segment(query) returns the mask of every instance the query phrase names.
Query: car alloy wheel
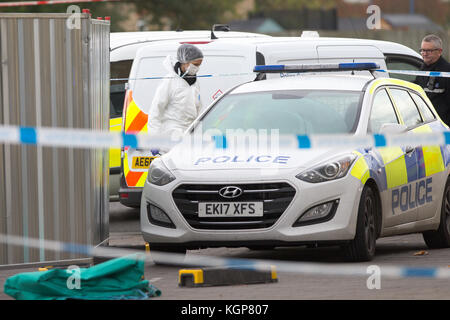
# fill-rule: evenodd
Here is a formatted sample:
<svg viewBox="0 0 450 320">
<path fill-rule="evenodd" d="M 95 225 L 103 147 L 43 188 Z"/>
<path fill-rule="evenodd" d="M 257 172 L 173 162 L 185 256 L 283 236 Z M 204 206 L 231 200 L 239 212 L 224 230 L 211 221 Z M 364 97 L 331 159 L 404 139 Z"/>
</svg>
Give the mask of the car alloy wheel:
<svg viewBox="0 0 450 320">
<path fill-rule="evenodd" d="M 376 238 L 375 215 L 376 205 L 375 200 L 372 193 L 371 195 L 366 197 L 364 205 L 364 217 L 365 215 L 364 224 L 364 228 L 366 244 L 366 247 L 369 252 L 375 252 Z"/>
<path fill-rule="evenodd" d="M 372 187 L 366 185 L 363 189 L 361 196 L 358 212 L 356 231 L 355 238 L 347 244 L 343 246 L 344 251 L 348 260 L 352 262 L 359 262 L 372 260 L 375 254 L 376 240 L 377 235 L 376 220 L 377 211 L 379 208 L 376 195 Z"/>
<path fill-rule="evenodd" d="M 443 222 L 445 222 L 445 226 L 447 231 L 447 234 L 450 234 L 450 185 L 447 185 L 445 190 L 443 207 L 444 212 L 442 214 L 444 215 Z"/>
</svg>

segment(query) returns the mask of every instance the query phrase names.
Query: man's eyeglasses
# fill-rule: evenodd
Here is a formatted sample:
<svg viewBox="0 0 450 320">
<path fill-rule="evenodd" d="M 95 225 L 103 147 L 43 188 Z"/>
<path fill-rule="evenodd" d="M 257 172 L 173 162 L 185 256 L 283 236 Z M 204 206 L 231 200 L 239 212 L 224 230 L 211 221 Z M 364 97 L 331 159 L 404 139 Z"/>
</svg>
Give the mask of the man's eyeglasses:
<svg viewBox="0 0 450 320">
<path fill-rule="evenodd" d="M 428 53 L 426 54 L 431 53 L 437 50 L 441 50 L 438 48 L 434 48 L 436 49 L 420 49 L 419 51 L 421 54 Z"/>
</svg>

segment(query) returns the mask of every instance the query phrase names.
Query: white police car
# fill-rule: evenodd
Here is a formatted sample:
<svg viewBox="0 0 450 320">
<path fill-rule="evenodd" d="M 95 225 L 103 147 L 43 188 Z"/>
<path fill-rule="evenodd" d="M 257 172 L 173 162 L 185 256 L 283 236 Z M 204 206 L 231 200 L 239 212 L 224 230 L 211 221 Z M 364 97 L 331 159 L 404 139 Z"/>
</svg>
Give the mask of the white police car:
<svg viewBox="0 0 450 320">
<path fill-rule="evenodd" d="M 198 150 L 179 145 L 166 154 L 152 162 L 141 200 L 141 228 L 144 238 L 153 250 L 183 252 L 187 249 L 222 246 L 255 248 L 313 244 L 340 244 L 351 261 L 366 261 L 374 258 L 376 238 L 409 233 L 422 233 L 429 248 L 449 247 L 450 243 L 450 149 L 444 145 L 372 148 L 345 148 L 338 146 L 330 148 L 296 149 L 239 150 L 232 148 Z M 295 77 L 245 83 L 232 89 L 211 105 L 196 121 L 191 132 L 216 132 L 224 134 L 236 130 L 241 133 L 251 131 L 300 136 L 326 134 L 347 134 L 360 135 L 404 132 L 408 134 L 447 130 L 421 88 L 406 81 L 345 72 L 338 74 L 305 74 Z M 287 66 L 260 66 L 254 69 L 260 72 L 296 72 L 301 69 Z M 342 64 L 337 68 L 349 67 L 360 70 L 374 65 Z"/>
</svg>

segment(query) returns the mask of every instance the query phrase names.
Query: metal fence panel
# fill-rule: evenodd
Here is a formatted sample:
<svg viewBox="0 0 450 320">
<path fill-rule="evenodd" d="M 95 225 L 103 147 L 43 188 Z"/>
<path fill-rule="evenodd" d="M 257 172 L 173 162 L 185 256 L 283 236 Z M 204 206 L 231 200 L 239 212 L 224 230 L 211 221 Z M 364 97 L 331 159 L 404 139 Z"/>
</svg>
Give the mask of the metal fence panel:
<svg viewBox="0 0 450 320">
<path fill-rule="evenodd" d="M 64 14 L 0 14 L 0 55 L 1 61 L 0 84 L 0 124 L 39 127 L 79 128 L 108 130 L 109 108 L 109 22 L 93 20 L 86 13 L 80 16 L 80 28 L 70 29 L 65 24 L 70 15 Z M 33 238 L 96 245 L 108 238 L 109 209 L 108 204 L 108 150 L 84 150 L 68 148 L 55 148 L 23 145 L 19 146 L 0 145 L 0 233 L 24 237 L 23 246 L 0 245 L 0 265 L 83 258 L 72 254 L 48 251 L 43 247 L 31 248 L 27 242 L 27 238 Z"/>
</svg>

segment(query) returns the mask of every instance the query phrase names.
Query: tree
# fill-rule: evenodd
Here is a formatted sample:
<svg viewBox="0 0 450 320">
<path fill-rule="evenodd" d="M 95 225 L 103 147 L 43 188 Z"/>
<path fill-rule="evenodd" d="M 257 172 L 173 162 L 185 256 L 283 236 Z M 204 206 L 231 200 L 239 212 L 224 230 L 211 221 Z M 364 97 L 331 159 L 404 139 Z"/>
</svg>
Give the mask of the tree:
<svg viewBox="0 0 450 320">
<path fill-rule="evenodd" d="M 337 27 L 337 23 L 336 0 L 255 0 L 255 9 L 250 15 L 251 17 L 258 18 L 271 18 L 287 30 L 306 30 L 335 30 Z"/>
<path fill-rule="evenodd" d="M 154 0 L 135 0 L 136 12 L 147 14 L 148 22 L 161 28 L 168 23 L 171 30 L 184 29 L 184 30 L 203 29 L 211 29 L 213 24 L 223 23 L 227 14 L 233 14 L 237 3 L 243 0 Z"/>
<path fill-rule="evenodd" d="M 310 9 L 328 9 L 332 8 L 336 6 L 336 0 L 255 0 L 255 11 L 264 12 L 268 12 L 274 10 L 291 10 L 307 8 Z"/>
<path fill-rule="evenodd" d="M 74 3 L 81 8 L 91 9 L 93 18 L 100 16 L 111 16 L 111 31 L 121 31 L 119 22 L 126 20 L 131 12 L 135 11 L 150 24 L 154 25 L 156 29 L 161 29 L 168 26 L 170 30 L 185 29 L 211 29 L 213 24 L 222 23 L 229 20 L 229 17 L 234 15 L 236 4 L 244 0 L 123 0 L 118 2 L 84 3 Z M 42 12 L 65 13 L 70 4 L 60 4 L 56 5 L 21 6 L 6 8 L 0 8 L 0 12 Z M 0 2 L 10 1 L 12 0 L 0 0 Z"/>
</svg>

